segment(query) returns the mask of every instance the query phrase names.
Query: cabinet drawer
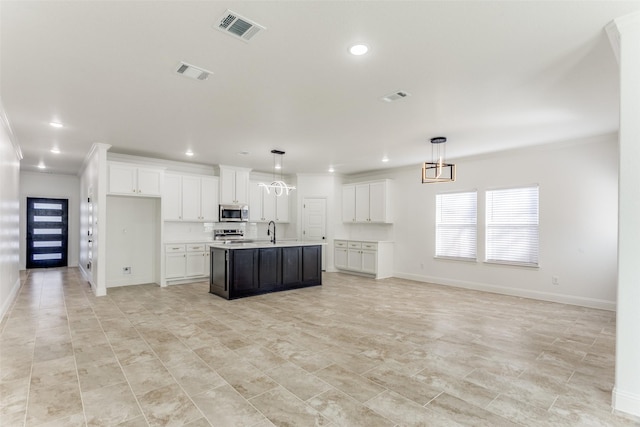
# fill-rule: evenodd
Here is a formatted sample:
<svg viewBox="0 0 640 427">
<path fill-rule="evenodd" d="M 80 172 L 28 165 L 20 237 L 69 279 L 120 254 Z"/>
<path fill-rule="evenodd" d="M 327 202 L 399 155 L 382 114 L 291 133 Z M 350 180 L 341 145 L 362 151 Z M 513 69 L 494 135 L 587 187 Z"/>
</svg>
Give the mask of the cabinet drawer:
<svg viewBox="0 0 640 427">
<path fill-rule="evenodd" d="M 377 250 L 377 243 L 367 243 L 363 242 L 362 245 L 362 249 L 373 250 Z"/>
<path fill-rule="evenodd" d="M 346 248 L 348 246 L 348 242 L 347 241 L 335 240 L 334 243 L 334 247 Z"/>
<path fill-rule="evenodd" d="M 165 251 L 166 253 L 170 253 L 185 252 L 185 245 L 177 244 L 173 245 L 165 245 Z"/>
<path fill-rule="evenodd" d="M 352 249 L 360 249 L 362 248 L 362 244 L 361 242 L 357 242 L 349 241 L 348 243 L 348 247 Z"/>
<path fill-rule="evenodd" d="M 201 252 L 206 250 L 206 244 L 202 243 L 198 244 L 188 244 L 187 247 L 187 251 L 190 252 Z"/>
</svg>

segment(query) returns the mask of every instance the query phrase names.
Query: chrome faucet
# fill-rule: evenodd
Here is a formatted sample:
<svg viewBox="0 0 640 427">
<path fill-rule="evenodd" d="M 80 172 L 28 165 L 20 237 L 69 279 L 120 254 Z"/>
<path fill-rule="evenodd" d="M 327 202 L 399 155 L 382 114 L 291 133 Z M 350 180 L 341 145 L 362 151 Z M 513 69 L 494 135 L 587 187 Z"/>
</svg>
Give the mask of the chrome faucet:
<svg viewBox="0 0 640 427">
<path fill-rule="evenodd" d="M 270 240 L 271 243 L 276 244 L 276 225 L 274 221 L 269 221 L 268 226 L 267 235 L 270 236 L 271 234 L 271 226 L 273 223 L 273 232 L 272 236 Z"/>
</svg>

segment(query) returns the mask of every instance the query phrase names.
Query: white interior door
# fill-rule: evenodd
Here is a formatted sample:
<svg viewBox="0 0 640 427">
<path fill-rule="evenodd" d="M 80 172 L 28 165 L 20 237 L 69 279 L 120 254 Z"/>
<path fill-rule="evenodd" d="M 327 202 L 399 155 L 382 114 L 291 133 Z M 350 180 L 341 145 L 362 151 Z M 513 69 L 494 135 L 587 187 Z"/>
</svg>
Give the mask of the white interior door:
<svg viewBox="0 0 640 427">
<path fill-rule="evenodd" d="M 326 243 L 326 199 L 322 198 L 303 198 L 303 224 L 302 233 L 304 241 L 316 241 L 322 243 Z M 326 245 L 322 245 L 322 270 L 326 270 Z"/>
</svg>

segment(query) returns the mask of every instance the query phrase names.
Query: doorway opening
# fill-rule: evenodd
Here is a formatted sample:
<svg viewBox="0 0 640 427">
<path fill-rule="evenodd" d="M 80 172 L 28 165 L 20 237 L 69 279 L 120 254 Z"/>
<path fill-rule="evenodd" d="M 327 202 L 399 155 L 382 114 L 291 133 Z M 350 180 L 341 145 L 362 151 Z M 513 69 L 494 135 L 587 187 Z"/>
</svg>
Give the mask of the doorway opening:
<svg viewBox="0 0 640 427">
<path fill-rule="evenodd" d="M 68 225 L 68 199 L 35 198 L 27 197 L 27 227 L 26 265 L 27 269 L 36 268 L 67 267 Z"/>
</svg>

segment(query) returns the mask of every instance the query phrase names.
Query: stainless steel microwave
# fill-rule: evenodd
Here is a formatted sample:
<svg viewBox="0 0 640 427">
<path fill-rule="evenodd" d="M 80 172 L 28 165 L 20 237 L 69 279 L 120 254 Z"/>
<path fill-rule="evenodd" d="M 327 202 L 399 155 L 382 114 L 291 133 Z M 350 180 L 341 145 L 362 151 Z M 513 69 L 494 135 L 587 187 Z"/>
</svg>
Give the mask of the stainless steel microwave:
<svg viewBox="0 0 640 427">
<path fill-rule="evenodd" d="M 219 204 L 219 222 L 249 222 L 249 209 L 247 205 L 237 205 Z"/>
</svg>

